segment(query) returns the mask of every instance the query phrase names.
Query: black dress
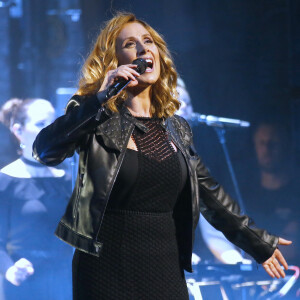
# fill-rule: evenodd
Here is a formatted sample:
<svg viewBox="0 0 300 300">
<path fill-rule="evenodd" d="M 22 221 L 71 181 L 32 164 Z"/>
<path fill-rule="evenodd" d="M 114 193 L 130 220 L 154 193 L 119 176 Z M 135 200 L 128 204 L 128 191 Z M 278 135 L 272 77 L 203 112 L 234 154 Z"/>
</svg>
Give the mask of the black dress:
<svg viewBox="0 0 300 300">
<path fill-rule="evenodd" d="M 161 125 L 161 120 L 153 118 L 137 118 L 149 128 L 149 132 L 143 133 L 137 127 L 133 133 L 133 138 L 137 147 L 138 151 L 127 149 L 125 157 L 110 197 L 103 221 L 99 236 L 100 241 L 103 242 L 103 248 L 99 258 L 76 250 L 73 259 L 73 297 L 77 300 L 97 300 L 102 299 L 109 300 L 172 299 L 184 300 L 189 299 L 183 270 L 180 265 L 174 220 L 172 214 L 177 200 L 187 181 L 187 168 L 182 154 L 173 148 L 164 129 Z"/>
</svg>

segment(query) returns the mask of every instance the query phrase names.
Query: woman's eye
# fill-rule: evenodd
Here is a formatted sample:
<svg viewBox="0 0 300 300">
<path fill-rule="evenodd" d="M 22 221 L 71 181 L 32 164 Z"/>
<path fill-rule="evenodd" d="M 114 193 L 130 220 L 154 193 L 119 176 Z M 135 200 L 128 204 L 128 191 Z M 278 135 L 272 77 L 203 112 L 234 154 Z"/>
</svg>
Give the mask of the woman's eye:
<svg viewBox="0 0 300 300">
<path fill-rule="evenodd" d="M 134 42 L 128 42 L 125 44 L 125 48 L 128 48 L 134 45 Z"/>
<path fill-rule="evenodd" d="M 150 39 L 148 39 L 144 41 L 146 42 L 144 43 L 148 43 L 152 44 L 154 42 Z"/>
</svg>

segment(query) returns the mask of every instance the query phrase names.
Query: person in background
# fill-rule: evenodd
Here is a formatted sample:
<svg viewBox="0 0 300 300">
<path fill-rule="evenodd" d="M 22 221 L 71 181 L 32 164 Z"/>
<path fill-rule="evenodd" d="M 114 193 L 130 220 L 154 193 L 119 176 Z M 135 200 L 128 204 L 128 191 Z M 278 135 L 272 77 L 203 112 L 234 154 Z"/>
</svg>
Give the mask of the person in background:
<svg viewBox="0 0 300 300">
<path fill-rule="evenodd" d="M 293 149 L 289 129 L 284 121 L 280 122 L 275 116 L 273 118 L 267 119 L 257 122 L 253 132 L 253 141 L 256 163 L 256 168 L 252 167 L 250 172 L 244 174 L 248 176 L 241 176 L 241 180 L 242 193 L 245 199 L 246 211 L 255 218 L 257 224 L 263 227 L 283 235 L 293 240 L 293 246 L 282 249 L 285 256 L 293 263 L 299 265 L 300 261 L 300 181 L 293 158 Z M 258 210 L 258 204 L 264 204 L 259 208 Z"/>
<path fill-rule="evenodd" d="M 178 99 L 180 102 L 180 107 L 176 112 L 176 114 L 183 117 L 188 120 L 189 120 L 193 113 L 194 112 L 192 103 L 191 98 L 186 88 L 186 86 L 182 78 L 178 77 L 177 80 L 177 85 L 176 89 L 178 93 Z"/>
<path fill-rule="evenodd" d="M 56 224 L 63 213 L 66 202 L 71 192 L 71 185 L 63 170 L 40 165 L 32 157 L 32 144 L 39 131 L 53 121 L 55 110 L 48 100 L 34 98 L 21 101 L 14 105 L 10 115 L 10 128 L 16 138 L 19 142 L 21 154 L 20 158 L 2 168 L 0 174 L 0 272 L 5 278 L 3 290 L 6 300 L 26 299 L 37 300 L 63 300 L 72 298 L 71 279 L 71 269 L 72 249 L 55 238 L 53 234 Z"/>
<path fill-rule="evenodd" d="M 11 126 L 10 122 L 11 120 L 11 116 L 15 110 L 22 101 L 22 100 L 17 98 L 13 98 L 5 102 L 2 106 L 0 110 L 0 139 L 1 143 L 0 152 L 0 169 L 20 157 L 20 152 L 19 143 L 15 135 L 10 130 Z"/>
</svg>

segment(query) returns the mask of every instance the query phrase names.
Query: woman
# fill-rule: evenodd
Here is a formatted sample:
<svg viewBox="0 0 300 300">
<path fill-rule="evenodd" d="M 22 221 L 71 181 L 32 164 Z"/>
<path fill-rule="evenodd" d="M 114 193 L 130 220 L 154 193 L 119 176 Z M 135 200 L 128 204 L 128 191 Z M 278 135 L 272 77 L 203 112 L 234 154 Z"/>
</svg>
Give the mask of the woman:
<svg viewBox="0 0 300 300">
<path fill-rule="evenodd" d="M 71 270 L 69 266 L 71 262 L 72 250 L 52 236 L 55 226 L 62 214 L 71 188 L 70 181 L 66 180 L 65 171 L 40 165 L 32 157 L 32 144 L 38 132 L 54 120 L 54 109 L 49 101 L 42 99 L 27 99 L 18 103 L 11 114 L 11 130 L 20 143 L 21 157 L 3 168 L 0 173 L 0 271 L 5 277 L 4 290 L 5 300 L 16 299 L 39 299 L 46 300 L 59 299 L 71 299 Z"/>
<path fill-rule="evenodd" d="M 186 121 L 174 115 L 180 104 L 176 98 L 176 72 L 165 42 L 155 30 L 131 14 L 119 14 L 108 22 L 98 37 L 95 45 L 83 68 L 83 74 L 77 94 L 69 101 L 65 115 L 40 132 L 33 145 L 34 157 L 43 164 L 55 165 L 72 155 L 77 148 L 80 155 L 79 169 L 76 186 L 64 216 L 57 227 L 56 236 L 77 248 L 73 258 L 73 299 L 189 299 L 182 269 L 191 271 L 191 260 L 194 230 L 197 224 L 200 210 L 211 224 L 222 231 L 228 239 L 248 252 L 260 263 L 265 262 L 265 268 L 271 276 L 284 276 L 276 258 L 287 267 L 286 263 L 277 249 L 278 238 L 260 229 L 250 228 L 250 222 L 247 216 L 240 216 L 238 207 L 208 173 L 192 146 L 192 135 Z M 109 86 L 120 78 L 131 80 L 126 89 L 114 97 L 106 100 L 106 92 Z M 136 66 L 130 62 L 140 57 L 147 61 L 147 71 L 141 75 L 135 71 Z M 290 243 L 280 238 L 278 243 Z"/>
</svg>

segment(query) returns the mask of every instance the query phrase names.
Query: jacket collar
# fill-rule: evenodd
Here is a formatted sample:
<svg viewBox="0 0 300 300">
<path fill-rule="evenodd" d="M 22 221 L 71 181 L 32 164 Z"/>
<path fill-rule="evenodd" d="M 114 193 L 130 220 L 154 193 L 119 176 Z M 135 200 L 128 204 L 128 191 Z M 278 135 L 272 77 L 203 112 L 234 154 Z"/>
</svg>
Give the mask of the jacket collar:
<svg viewBox="0 0 300 300">
<path fill-rule="evenodd" d="M 149 128 L 143 124 L 143 123 L 138 120 L 133 116 L 125 105 L 122 105 L 121 109 L 120 110 L 120 115 L 125 117 L 126 119 L 132 123 L 138 128 L 142 131 L 144 132 L 148 132 L 149 130 Z"/>
<path fill-rule="evenodd" d="M 118 112 L 113 113 L 106 109 L 102 112 L 106 115 L 104 115 L 104 121 L 102 121 L 100 125 L 98 125 L 95 131 L 96 136 L 101 136 L 103 142 L 107 147 L 115 150 L 122 151 L 123 148 L 127 146 L 126 143 L 128 143 L 128 136 L 129 132 L 132 128 L 133 125 L 140 129 L 141 131 L 146 132 L 149 130 L 148 127 L 131 115 L 128 109 L 123 105 Z"/>
<path fill-rule="evenodd" d="M 172 138 L 177 145 L 183 149 L 184 149 L 191 145 L 191 134 L 188 134 L 187 130 L 186 130 L 185 126 L 182 125 L 185 124 L 181 121 L 179 117 L 175 115 L 171 117 L 166 120 L 166 128 Z"/>
<path fill-rule="evenodd" d="M 95 133 L 98 136 L 102 136 L 104 144 L 108 147 L 116 150 L 121 151 L 125 145 L 126 141 L 128 144 L 128 133 L 132 126 L 133 125 L 140 129 L 140 130 L 147 133 L 150 129 L 132 115 L 125 105 L 122 105 L 119 110 L 119 112 L 113 113 L 107 110 L 104 110 L 106 117 L 104 121 L 99 125 L 97 127 Z M 163 119 L 160 125 L 167 131 L 167 120 Z M 174 130 L 169 130 L 173 137 L 174 135 Z"/>
</svg>

